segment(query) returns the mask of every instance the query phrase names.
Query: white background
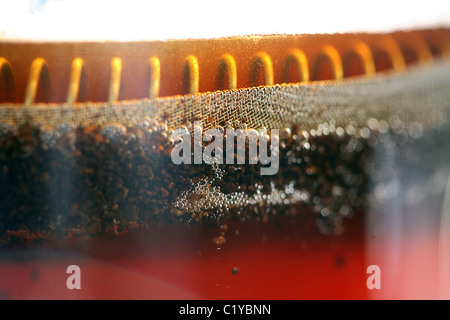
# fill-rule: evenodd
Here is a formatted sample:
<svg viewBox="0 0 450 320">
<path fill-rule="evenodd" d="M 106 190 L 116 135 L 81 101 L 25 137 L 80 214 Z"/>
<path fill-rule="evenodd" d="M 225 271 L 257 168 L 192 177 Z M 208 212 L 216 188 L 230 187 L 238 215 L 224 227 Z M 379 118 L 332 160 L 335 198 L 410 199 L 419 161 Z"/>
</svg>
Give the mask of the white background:
<svg viewBox="0 0 450 320">
<path fill-rule="evenodd" d="M 409 28 L 436 26 L 450 26 L 450 1 L 446 0 L 395 1 L 391 0 L 365 1 L 346 0 L 330 1 L 291 1 L 283 0 L 261 1 L 232 0 L 226 1 L 202 1 L 198 0 L 180 1 L 167 0 L 153 1 L 127 0 L 123 1 L 63 0 L 0 0 L 0 38 L 12 38 L 54 40 L 156 40 L 194 38 L 209 38 L 240 35 L 286 33 L 296 34 L 307 33 L 323 33 L 369 31 L 386 31 Z"/>
</svg>

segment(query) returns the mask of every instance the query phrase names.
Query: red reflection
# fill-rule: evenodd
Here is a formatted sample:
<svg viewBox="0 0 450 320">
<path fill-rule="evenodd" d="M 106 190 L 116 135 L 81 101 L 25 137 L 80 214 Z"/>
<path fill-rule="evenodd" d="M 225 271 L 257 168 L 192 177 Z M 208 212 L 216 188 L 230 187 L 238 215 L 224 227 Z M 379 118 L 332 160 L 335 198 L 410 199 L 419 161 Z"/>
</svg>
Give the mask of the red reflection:
<svg viewBox="0 0 450 320">
<path fill-rule="evenodd" d="M 363 224 L 361 219 L 349 219 L 345 234 L 328 236 L 317 234 L 311 214 L 294 218 L 281 218 L 276 222 L 261 222 L 229 223 L 225 236 L 227 242 L 218 248 L 211 240 L 218 235 L 218 229 L 206 227 L 199 229 L 180 226 L 137 228 L 121 236 L 87 241 L 83 240 L 77 241 L 69 240 L 43 248 L 36 247 L 9 252 L 10 256 L 0 262 L 0 274 L 5 275 L 0 282 L 0 292 L 2 298 L 17 299 L 363 299 L 367 298 Z M 66 272 L 68 265 L 78 265 L 81 270 L 81 290 L 69 290 L 65 283 L 69 276 Z"/>
</svg>

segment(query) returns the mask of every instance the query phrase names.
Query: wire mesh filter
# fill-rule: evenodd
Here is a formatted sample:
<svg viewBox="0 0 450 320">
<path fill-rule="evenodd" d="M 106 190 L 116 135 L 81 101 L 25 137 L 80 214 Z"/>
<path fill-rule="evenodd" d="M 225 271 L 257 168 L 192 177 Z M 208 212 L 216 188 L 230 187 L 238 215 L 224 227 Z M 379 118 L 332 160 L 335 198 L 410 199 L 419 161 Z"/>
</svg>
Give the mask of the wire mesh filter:
<svg viewBox="0 0 450 320">
<path fill-rule="evenodd" d="M 120 233 L 131 227 L 155 221 L 169 223 L 180 221 L 197 224 L 220 224 L 229 219 L 266 218 L 276 214 L 294 214 L 300 204 L 313 210 L 317 216 L 319 229 L 324 232 L 342 232 L 342 219 L 353 215 L 370 201 L 383 201 L 383 193 L 371 198 L 371 186 L 380 184 L 385 177 L 374 179 L 372 154 L 377 147 L 387 154 L 393 151 L 385 147 L 388 141 L 399 150 L 404 150 L 404 157 L 419 144 L 432 151 L 413 164 L 415 169 L 432 174 L 448 166 L 450 149 L 445 138 L 449 131 L 450 65 L 446 57 L 450 44 L 447 30 L 426 30 L 390 35 L 341 35 L 309 37 L 272 37 L 147 44 L 84 44 L 79 47 L 90 52 L 86 59 L 77 55 L 83 51 L 75 45 L 61 45 L 60 49 L 70 66 L 70 74 L 59 75 L 54 71 L 55 58 L 24 57 L 32 61 L 29 73 L 17 71 L 13 51 L 28 44 L 5 44 L 0 49 L 4 86 L 0 111 L 0 165 L 1 169 L 0 230 L 5 243 L 17 236 L 24 238 L 99 235 L 108 232 Z M 194 134 L 196 121 L 200 121 L 204 131 L 214 127 L 225 133 L 227 129 L 280 129 L 279 170 L 275 176 L 260 176 L 261 164 L 174 164 L 170 156 L 174 146 L 173 131 L 180 128 Z M 100 57 L 109 56 L 107 69 L 95 67 L 99 74 L 95 75 L 90 70 Z M 136 62 L 116 53 L 135 52 Z M 423 196 L 430 182 L 422 175 L 417 181 L 423 182 Z M 137 64 L 145 60 L 145 72 L 137 72 Z M 141 52 L 146 48 L 153 48 L 144 56 Z M 58 44 L 43 44 L 47 49 Z"/>
</svg>

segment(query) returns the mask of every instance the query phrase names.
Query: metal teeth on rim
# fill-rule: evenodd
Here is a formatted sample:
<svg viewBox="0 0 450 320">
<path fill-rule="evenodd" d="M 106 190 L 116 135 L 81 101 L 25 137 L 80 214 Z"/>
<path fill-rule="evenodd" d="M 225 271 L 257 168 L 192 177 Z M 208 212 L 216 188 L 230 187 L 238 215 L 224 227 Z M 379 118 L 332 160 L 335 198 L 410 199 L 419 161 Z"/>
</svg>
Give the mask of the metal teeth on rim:
<svg viewBox="0 0 450 320">
<path fill-rule="evenodd" d="M 339 80 L 356 75 L 363 75 L 370 76 L 385 69 L 391 69 L 400 72 L 406 69 L 407 64 L 414 60 L 421 64 L 431 62 L 436 55 L 450 55 L 450 38 L 447 33 L 438 32 L 428 39 L 421 33 L 410 32 L 405 36 L 397 38 L 386 35 L 374 35 L 373 41 L 364 41 L 353 38 L 348 41 L 346 50 L 339 51 L 336 47 L 328 43 L 318 43 L 319 50 L 315 57 L 308 59 L 304 52 L 301 48 L 287 48 L 284 57 L 274 57 L 263 51 L 259 51 L 253 56 L 250 68 L 247 86 L 273 85 L 279 83 L 302 82 L 325 80 Z M 227 90 L 238 89 L 237 59 L 231 53 L 224 53 L 218 61 L 199 61 L 196 55 L 189 55 L 185 58 L 182 83 L 185 90 L 179 94 L 199 94 L 199 85 L 201 74 L 201 63 L 217 63 L 216 90 Z M 23 104 L 30 105 L 36 102 L 38 92 L 45 102 L 52 102 L 52 88 L 48 63 L 43 57 L 37 57 L 33 61 L 29 70 Z M 82 57 L 76 57 L 72 62 L 67 92 L 66 103 L 71 104 L 81 101 L 85 101 L 85 94 L 87 86 L 86 71 L 87 65 Z M 112 103 L 121 100 L 122 70 L 126 66 L 120 57 L 113 57 L 110 62 L 109 87 L 106 101 Z M 16 87 L 13 69 L 5 57 L 0 57 L 0 67 L 3 85 L 0 89 L 4 102 L 10 102 L 17 101 Z M 160 97 L 161 79 L 164 69 L 158 56 L 148 57 L 148 98 L 155 98 Z M 275 73 L 273 65 L 274 58 L 282 61 L 280 81 L 275 81 Z M 359 71 L 352 70 L 352 65 L 359 64 Z M 323 69 L 328 70 L 328 75 L 324 76 Z"/>
</svg>

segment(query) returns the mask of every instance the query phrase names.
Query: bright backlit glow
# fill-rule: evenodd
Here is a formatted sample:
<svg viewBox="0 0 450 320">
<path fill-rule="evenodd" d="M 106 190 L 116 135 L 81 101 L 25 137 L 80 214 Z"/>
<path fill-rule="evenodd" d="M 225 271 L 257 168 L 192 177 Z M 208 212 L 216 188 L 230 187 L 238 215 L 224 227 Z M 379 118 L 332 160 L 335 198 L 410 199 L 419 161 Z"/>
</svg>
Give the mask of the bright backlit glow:
<svg viewBox="0 0 450 320">
<path fill-rule="evenodd" d="M 0 13 L 0 38 L 47 40 L 156 40 L 198 38 L 207 38 L 259 34 L 278 34 L 326 33 L 368 31 L 387 31 L 407 28 L 450 25 L 450 2 L 446 0 L 404 1 L 379 0 L 375 1 L 342 0 L 336 1 L 289 1 L 285 0 L 255 1 L 230 0 L 226 1 L 204 1 L 200 0 L 178 1 L 171 0 L 157 1 L 138 1 L 134 0 L 120 1 L 62 0 L 7 0 L 1 2 L 2 6 Z"/>
</svg>

